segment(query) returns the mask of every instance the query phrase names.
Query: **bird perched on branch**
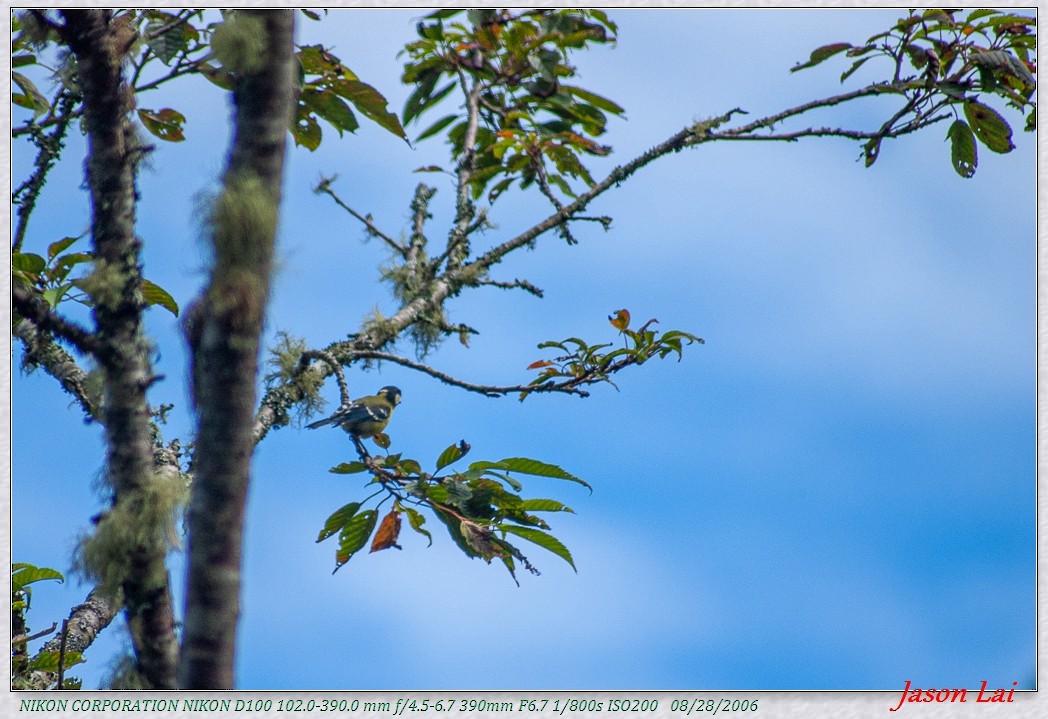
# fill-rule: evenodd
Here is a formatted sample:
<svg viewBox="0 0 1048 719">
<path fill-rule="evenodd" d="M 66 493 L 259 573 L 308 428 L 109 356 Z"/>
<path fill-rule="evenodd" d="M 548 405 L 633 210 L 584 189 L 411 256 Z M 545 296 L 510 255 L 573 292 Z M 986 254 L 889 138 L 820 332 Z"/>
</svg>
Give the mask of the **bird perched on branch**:
<svg viewBox="0 0 1048 719">
<path fill-rule="evenodd" d="M 372 437 L 382 432 L 388 424 L 395 408 L 401 399 L 401 391 L 395 386 L 385 386 L 374 395 L 361 397 L 339 408 L 329 417 L 306 425 L 307 428 L 312 429 L 327 425 L 336 425 L 357 439 Z"/>
</svg>

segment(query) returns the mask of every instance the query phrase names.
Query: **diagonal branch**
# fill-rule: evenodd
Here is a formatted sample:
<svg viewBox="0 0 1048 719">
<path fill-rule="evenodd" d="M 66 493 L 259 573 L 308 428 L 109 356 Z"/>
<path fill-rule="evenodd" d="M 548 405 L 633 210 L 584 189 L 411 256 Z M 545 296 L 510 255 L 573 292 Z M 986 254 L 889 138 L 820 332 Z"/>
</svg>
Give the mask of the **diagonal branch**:
<svg viewBox="0 0 1048 719">
<path fill-rule="evenodd" d="M 59 315 L 45 302 L 25 287 L 15 284 L 12 289 L 12 297 L 13 307 L 21 316 L 30 320 L 38 327 L 51 332 L 60 338 L 69 342 L 83 354 L 98 355 L 103 348 L 95 334 L 75 323 Z"/>
<path fill-rule="evenodd" d="M 336 204 L 365 225 L 368 234 L 382 240 L 401 256 L 407 254 L 407 249 L 399 242 L 380 230 L 369 216 L 362 215 L 347 204 L 331 189 L 331 184 L 338 178 L 336 176 L 329 178 L 322 178 L 313 191 L 317 194 L 327 194 L 334 200 Z"/>
<path fill-rule="evenodd" d="M 24 317 L 14 323 L 13 335 L 21 340 L 24 346 L 26 366 L 41 366 L 46 373 L 58 380 L 64 390 L 77 400 L 88 421 L 100 419 L 99 410 L 86 391 L 87 374 L 65 350 L 55 342 L 50 334 L 42 329 L 30 319 Z"/>
</svg>

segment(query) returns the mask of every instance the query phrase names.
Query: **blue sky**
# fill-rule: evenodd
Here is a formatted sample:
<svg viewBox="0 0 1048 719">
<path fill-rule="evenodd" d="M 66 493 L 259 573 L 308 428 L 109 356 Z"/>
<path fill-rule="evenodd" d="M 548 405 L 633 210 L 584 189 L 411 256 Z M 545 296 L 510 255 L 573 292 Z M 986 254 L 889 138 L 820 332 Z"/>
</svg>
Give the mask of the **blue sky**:
<svg viewBox="0 0 1048 719">
<path fill-rule="evenodd" d="M 578 572 L 538 548 L 528 554 L 544 573 L 515 585 L 500 567 L 463 558 L 440 531 L 431 547 L 405 527 L 403 550 L 356 557 L 332 577 L 334 546 L 313 541 L 329 512 L 366 494 L 353 479 L 326 472 L 352 451 L 341 433 L 285 428 L 268 436 L 256 453 L 247 524 L 238 683 L 243 689 L 899 689 L 908 678 L 917 686 L 1031 686 L 1035 660 L 1035 137 L 1016 131 L 1013 154 L 981 153 L 976 178 L 963 181 L 950 167 L 943 125 L 886 144 L 872 169 L 857 161 L 860 146 L 842 140 L 710 145 L 657 161 L 590 209 L 614 216 L 612 232 L 580 227 L 576 248 L 552 234 L 504 266 L 500 279 L 527 278 L 547 291 L 545 300 L 491 290 L 464 295 L 450 303 L 451 318 L 481 330 L 469 350 L 449 342 L 428 360 L 436 367 L 476 382 L 521 382 L 540 341 L 572 336 L 611 341 L 606 315 L 618 308 L 706 338 L 679 362 L 650 363 L 583 401 L 565 396 L 493 400 L 463 393 L 396 366 L 347 377 L 356 395 L 395 383 L 405 394 L 390 431 L 395 450 L 431 463 L 447 444 L 466 438 L 476 458 L 528 456 L 560 464 L 595 485 L 595 493 L 551 480 L 527 480 L 525 494 L 565 500 L 578 514 L 553 517 L 553 531 L 573 552 Z M 822 43 L 863 40 L 894 22 L 896 11 L 616 11 L 620 44 L 575 57 L 583 84 L 627 108 L 606 137 L 616 152 L 595 174 L 633 157 L 695 120 L 741 107 L 756 117 L 840 91 L 838 63 L 791 75 L 787 70 Z M 277 276 L 268 334 L 285 329 L 320 347 L 354 330 L 372 307 L 395 308 L 374 272 L 385 256 L 350 217 L 309 190 L 321 175 L 339 174 L 335 188 L 345 200 L 393 234 L 406 230 L 412 190 L 419 180 L 438 184 L 430 229 L 438 237 L 453 215 L 451 184 L 409 171 L 446 158 L 436 139 L 413 149 L 368 124 L 340 141 L 328 127 L 319 152 L 290 149 Z M 66 570 L 73 541 L 99 505 L 91 487 L 101 462 L 99 431 L 83 424 L 53 381 L 41 374 L 13 378 L 13 559 Z M 195 210 L 223 166 L 229 103 L 203 80 L 140 98 L 141 108 L 176 107 L 188 117 L 185 144 L 159 146 L 140 183 L 139 234 L 145 239 L 145 273 L 186 306 L 203 282 L 205 261 Z M 406 97 L 395 52 L 414 35 L 414 11 L 350 11 L 299 26 L 299 43 L 324 42 L 399 109 Z M 87 227 L 78 140 L 73 140 L 42 201 L 30 233 L 37 248 Z M 170 436 L 188 436 L 184 349 L 171 315 L 152 309 L 149 320 L 165 376 L 152 401 L 175 403 Z M 548 214 L 539 197 L 530 195 L 499 200 L 488 237 L 496 244 Z M 62 618 L 88 591 L 72 579 L 64 586 L 37 585 L 29 620 L 38 629 Z M 826 112 L 811 124 L 877 126 L 889 105 L 872 102 Z M 94 646 L 79 674 L 93 687 L 122 638 L 114 624 Z M 14 177 L 18 183 L 32 159 L 22 143 L 14 143 Z M 180 589 L 182 566 L 177 557 L 171 567 Z"/>
</svg>

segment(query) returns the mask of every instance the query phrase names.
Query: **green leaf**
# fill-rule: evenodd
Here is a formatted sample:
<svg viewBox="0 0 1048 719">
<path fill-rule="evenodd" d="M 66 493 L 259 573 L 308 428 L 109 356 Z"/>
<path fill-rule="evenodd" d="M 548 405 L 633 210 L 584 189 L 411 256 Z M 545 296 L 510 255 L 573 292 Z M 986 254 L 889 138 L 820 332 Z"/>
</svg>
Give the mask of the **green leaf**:
<svg viewBox="0 0 1048 719">
<path fill-rule="evenodd" d="M 873 165 L 879 155 L 880 147 L 882 138 L 878 137 L 875 137 L 866 142 L 863 147 L 864 151 L 864 156 L 865 166 L 869 167 Z"/>
<path fill-rule="evenodd" d="M 338 465 L 329 469 L 329 473 L 342 474 L 350 474 L 359 473 L 367 470 L 367 466 L 361 462 L 357 461 L 346 463 L 341 463 Z"/>
<path fill-rule="evenodd" d="M 74 253 L 68 253 L 57 258 L 54 268 L 65 270 L 65 274 L 68 274 L 68 270 L 73 266 L 85 262 L 90 262 L 95 259 L 91 254 L 84 252 L 78 252 Z"/>
<path fill-rule="evenodd" d="M 431 125 L 416 137 L 415 143 L 428 138 L 440 132 L 457 119 L 458 116 L 453 114 L 442 118 Z"/>
<path fill-rule="evenodd" d="M 470 449 L 469 445 L 463 441 L 457 444 L 453 444 L 446 448 L 437 459 L 436 466 L 437 471 L 438 471 L 451 464 L 467 454 Z"/>
<path fill-rule="evenodd" d="M 993 109 L 974 100 L 968 100 L 964 105 L 965 115 L 976 137 L 989 149 L 998 153 L 1008 153 L 1015 147 L 1011 140 L 1012 130 L 1004 118 Z"/>
<path fill-rule="evenodd" d="M 159 305 L 170 312 L 177 318 L 179 315 L 179 307 L 171 295 L 165 290 L 149 280 L 143 279 L 141 285 L 143 296 L 147 306 Z"/>
<path fill-rule="evenodd" d="M 834 43 L 822 46 L 812 51 L 809 60 L 804 63 L 796 65 L 789 70 L 793 72 L 812 67 L 819 64 L 829 58 L 853 47 L 852 43 Z"/>
<path fill-rule="evenodd" d="M 479 27 L 495 21 L 498 14 L 496 10 L 490 9 L 471 9 L 467 11 L 467 17 L 474 26 Z"/>
<path fill-rule="evenodd" d="M 50 108 L 50 102 L 48 98 L 40 92 L 34 83 L 21 73 L 16 72 L 12 72 L 12 79 L 22 90 L 24 95 L 18 96 L 14 96 L 24 98 L 20 101 L 16 101 L 16 104 L 33 110 L 35 116 L 39 116 L 47 112 Z"/>
<path fill-rule="evenodd" d="M 453 90 L 456 86 L 454 82 L 449 82 L 434 94 L 433 90 L 441 76 L 441 70 L 437 67 L 422 69 L 414 80 L 416 87 L 407 100 L 403 112 L 403 123 L 407 124 L 413 121 L 425 111 Z M 410 82 L 409 78 L 405 77 L 405 82 Z"/>
<path fill-rule="evenodd" d="M 963 178 L 971 178 L 975 173 L 977 165 L 977 152 L 975 136 L 968 124 L 960 120 L 956 120 L 948 130 L 947 137 L 951 142 L 951 161 L 956 172 Z"/>
<path fill-rule="evenodd" d="M 57 650 L 43 651 L 33 658 L 28 667 L 29 671 L 39 671 L 51 673 L 57 672 L 60 652 Z M 68 668 L 85 662 L 80 653 L 68 651 L 62 656 L 64 668 Z"/>
<path fill-rule="evenodd" d="M 41 293 L 41 295 L 44 300 L 52 309 L 57 307 L 63 297 L 74 285 L 70 283 L 56 287 L 48 288 Z"/>
<path fill-rule="evenodd" d="M 621 115 L 625 112 L 624 108 L 618 105 L 609 99 L 580 87 L 565 85 L 561 85 L 561 89 L 596 107 L 616 115 Z"/>
<path fill-rule="evenodd" d="M 171 61 L 185 46 L 186 37 L 181 26 L 170 29 L 147 43 L 149 47 L 165 65 L 169 65 Z M 145 28 L 146 34 L 150 34 L 161 29 L 176 18 L 165 14 L 161 17 L 150 21 Z"/>
<path fill-rule="evenodd" d="M 322 131 L 315 117 L 309 114 L 303 115 L 300 110 L 300 115 L 291 129 L 292 136 L 298 146 L 302 146 L 311 151 L 315 151 L 321 143 L 322 137 Z M 300 104 L 300 108 L 305 106 Z"/>
<path fill-rule="evenodd" d="M 230 72 L 222 67 L 208 65 L 205 64 L 200 66 L 200 72 L 207 79 L 215 85 L 225 90 L 230 91 L 234 89 L 235 83 Z"/>
<path fill-rule="evenodd" d="M 157 111 L 138 109 L 138 117 L 150 133 L 162 140 L 170 142 L 180 142 L 185 140 L 182 128 L 185 118 L 182 114 L 170 108 L 164 108 Z"/>
<path fill-rule="evenodd" d="M 20 54 L 12 56 L 12 67 L 19 67 L 36 63 L 38 58 L 33 54 Z"/>
<path fill-rule="evenodd" d="M 366 544 L 377 523 L 377 512 L 373 510 L 365 510 L 351 519 L 342 529 L 339 538 L 339 546 L 336 552 L 336 571 L 343 565 L 358 551 Z"/>
<path fill-rule="evenodd" d="M 53 569 L 37 567 L 30 564 L 18 563 L 13 565 L 12 570 L 12 591 L 16 592 L 20 591 L 28 585 L 36 582 L 48 580 L 55 580 L 61 583 L 64 582 L 64 576 L 59 572 Z"/>
<path fill-rule="evenodd" d="M 397 463 L 397 469 L 400 476 L 408 477 L 413 476 L 417 477 L 421 475 L 422 471 L 419 462 L 413 459 L 403 459 Z"/>
<path fill-rule="evenodd" d="M 359 80 L 340 79 L 333 84 L 334 90 L 341 96 L 348 100 L 363 114 L 390 132 L 399 137 L 406 140 L 406 135 L 397 116 L 387 110 L 387 100 L 373 87 Z"/>
<path fill-rule="evenodd" d="M 357 502 L 353 502 L 342 507 L 331 515 L 325 522 L 324 526 L 317 538 L 317 542 L 323 541 L 342 529 L 346 524 L 357 512 L 362 504 Z"/>
<path fill-rule="evenodd" d="M 1000 14 L 1000 11 L 991 9 L 976 9 L 969 14 L 967 21 L 970 25 L 974 20 L 991 15 Z"/>
<path fill-rule="evenodd" d="M 432 537 L 431 533 L 423 528 L 425 521 L 425 516 L 416 510 L 410 507 L 403 507 L 408 516 L 409 524 L 413 530 L 427 537 L 429 544 L 426 546 L 432 546 Z"/>
<path fill-rule="evenodd" d="M 494 477 L 507 483 L 515 490 L 519 492 L 524 487 L 521 483 L 508 475 L 500 472 L 496 472 L 491 470 L 488 470 L 483 473 L 489 476 Z"/>
<path fill-rule="evenodd" d="M 966 95 L 968 88 L 965 84 L 948 81 L 941 81 L 935 85 L 941 92 L 949 97 L 960 100 L 967 100 Z"/>
<path fill-rule="evenodd" d="M 488 193 L 488 202 L 493 204 L 499 196 L 515 182 L 516 178 L 514 177 L 506 177 L 499 181 Z"/>
<path fill-rule="evenodd" d="M 1032 88 L 1037 84 L 1035 79 L 1023 62 L 1010 53 L 1002 50 L 992 50 L 990 51 L 978 52 L 971 54 L 971 61 L 979 67 L 986 68 L 1007 74 L 1017 78 L 1026 86 Z"/>
<path fill-rule="evenodd" d="M 841 75 L 840 82 L 842 83 L 862 66 L 867 61 L 872 57 L 868 56 L 855 61 L 851 67 Z"/>
<path fill-rule="evenodd" d="M 33 253 L 25 253 L 15 252 L 12 257 L 12 269 L 37 275 L 45 270 L 47 263 L 43 257 Z"/>
<path fill-rule="evenodd" d="M 522 501 L 520 508 L 525 511 L 556 511 L 574 513 L 574 510 L 568 506 L 556 500 L 540 498 L 534 498 L 532 499 L 526 499 Z"/>
<path fill-rule="evenodd" d="M 576 568 L 569 550 L 561 542 L 551 535 L 540 530 L 512 525 L 502 524 L 497 528 L 504 533 L 511 533 L 521 537 L 555 554 L 563 559 L 577 572 Z"/>
<path fill-rule="evenodd" d="M 358 129 L 359 124 L 354 114 L 347 104 L 331 90 L 319 90 L 312 88 L 307 88 L 302 92 L 301 101 L 319 116 L 328 122 L 342 135 L 344 131 L 354 132 Z"/>
<path fill-rule="evenodd" d="M 47 251 L 48 260 L 52 260 L 56 256 L 80 239 L 82 237 L 68 237 L 50 244 Z"/>
<path fill-rule="evenodd" d="M 592 493 L 592 488 L 588 483 L 558 466 L 527 458 L 507 458 L 496 462 L 478 462 L 470 465 L 470 469 L 499 469 L 537 476 L 541 476 L 566 480 L 580 484 L 588 488 Z"/>
</svg>

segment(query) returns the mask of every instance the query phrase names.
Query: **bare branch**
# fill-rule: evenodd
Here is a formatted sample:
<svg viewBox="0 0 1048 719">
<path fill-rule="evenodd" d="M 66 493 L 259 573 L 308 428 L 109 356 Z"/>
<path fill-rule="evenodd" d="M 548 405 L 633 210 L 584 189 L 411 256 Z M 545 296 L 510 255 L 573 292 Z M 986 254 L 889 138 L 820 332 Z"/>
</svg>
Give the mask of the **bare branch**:
<svg viewBox="0 0 1048 719">
<path fill-rule="evenodd" d="M 464 93 L 466 98 L 467 122 L 462 143 L 462 154 L 457 168 L 456 201 L 456 215 L 454 224 L 450 232 L 444 255 L 449 269 L 458 268 L 469 255 L 468 229 L 475 216 L 475 206 L 470 197 L 470 184 L 475 170 L 476 160 L 476 142 L 479 120 L 479 98 L 485 87 L 479 80 L 475 80 L 469 91 Z M 465 81 L 462 77 L 463 89 L 465 90 Z"/>
<path fill-rule="evenodd" d="M 407 253 L 407 249 L 399 242 L 377 228 L 370 216 L 363 216 L 345 203 L 331 188 L 331 184 L 338 176 L 330 178 L 323 178 L 314 189 L 315 194 L 327 194 L 334 200 L 337 205 L 345 210 L 355 218 L 365 225 L 369 235 L 376 237 L 382 240 L 395 251 L 403 256 Z"/>
<path fill-rule="evenodd" d="M 407 263 L 411 263 L 417 261 L 419 254 L 427 243 L 424 231 L 425 221 L 431 217 L 429 210 L 429 200 L 436 194 L 436 189 L 419 182 L 410 206 L 413 214 L 413 230 L 410 238 L 408 250 L 404 256 Z"/>
<path fill-rule="evenodd" d="M 521 289 L 537 297 L 541 298 L 545 295 L 542 290 L 526 280 L 517 279 L 511 282 L 507 282 L 491 280 L 482 280 L 475 283 L 476 286 L 490 286 L 502 289 Z"/>
<path fill-rule="evenodd" d="M 84 602 L 73 608 L 67 620 L 63 622 L 64 630 L 60 635 L 52 638 L 42 646 L 37 656 L 47 652 L 57 652 L 64 643 L 67 651 L 83 654 L 94 641 L 98 634 L 109 625 L 119 612 L 120 602 L 106 597 L 95 588 L 89 593 Z M 34 685 L 44 688 L 53 685 L 59 676 L 54 672 L 33 672 Z"/>
<path fill-rule="evenodd" d="M 585 398 L 589 393 L 577 388 L 581 384 L 589 383 L 575 378 L 561 382 L 553 382 L 542 385 L 482 385 L 462 380 L 420 362 L 387 352 L 361 350 L 351 352 L 354 358 L 388 361 L 427 374 L 446 384 L 491 397 L 498 397 L 520 392 L 537 393 L 557 393 L 574 394 Z"/>
<path fill-rule="evenodd" d="M 27 180 L 12 193 L 12 198 L 19 206 L 17 211 L 18 221 L 15 231 L 12 247 L 14 252 L 20 252 L 30 216 L 34 209 L 37 198 L 45 183 L 47 175 L 57 160 L 64 145 L 64 138 L 72 117 L 71 108 L 77 98 L 66 89 L 61 89 L 51 106 L 56 108 L 56 116 L 55 129 L 48 135 L 43 134 L 41 125 L 29 124 L 27 132 L 31 133 L 38 150 L 33 172 Z"/>
<path fill-rule="evenodd" d="M 871 131 L 848 130 L 841 128 L 817 128 L 811 127 L 804 129 L 790 132 L 753 135 L 741 135 L 731 131 L 709 134 L 710 140 L 740 141 L 794 141 L 807 137 L 840 137 L 855 140 L 867 140 L 880 137 L 897 137 L 914 132 L 927 126 L 949 118 L 948 113 L 922 118 L 919 123 L 908 123 L 884 135 L 881 130 Z"/>
<path fill-rule="evenodd" d="M 85 391 L 87 374 L 66 351 L 55 342 L 50 334 L 39 327 L 31 319 L 23 318 L 15 323 L 13 334 L 24 342 L 26 364 L 40 366 L 60 383 L 65 391 L 74 397 L 80 405 L 88 420 L 99 419 L 98 410 Z"/>
<path fill-rule="evenodd" d="M 83 354 L 97 355 L 101 349 L 101 344 L 93 333 L 71 321 L 60 316 L 46 303 L 23 286 L 16 284 L 12 288 L 12 296 L 13 306 L 21 316 L 30 320 L 39 327 L 49 331 L 72 344 Z"/>
<path fill-rule="evenodd" d="M 315 359 L 324 360 L 336 376 L 340 392 L 341 407 L 350 405 L 350 396 L 347 384 L 339 362 L 331 353 L 324 350 L 308 350 L 302 354 L 300 361 L 300 371 L 305 370 L 308 366 L 309 361 Z"/>
</svg>

